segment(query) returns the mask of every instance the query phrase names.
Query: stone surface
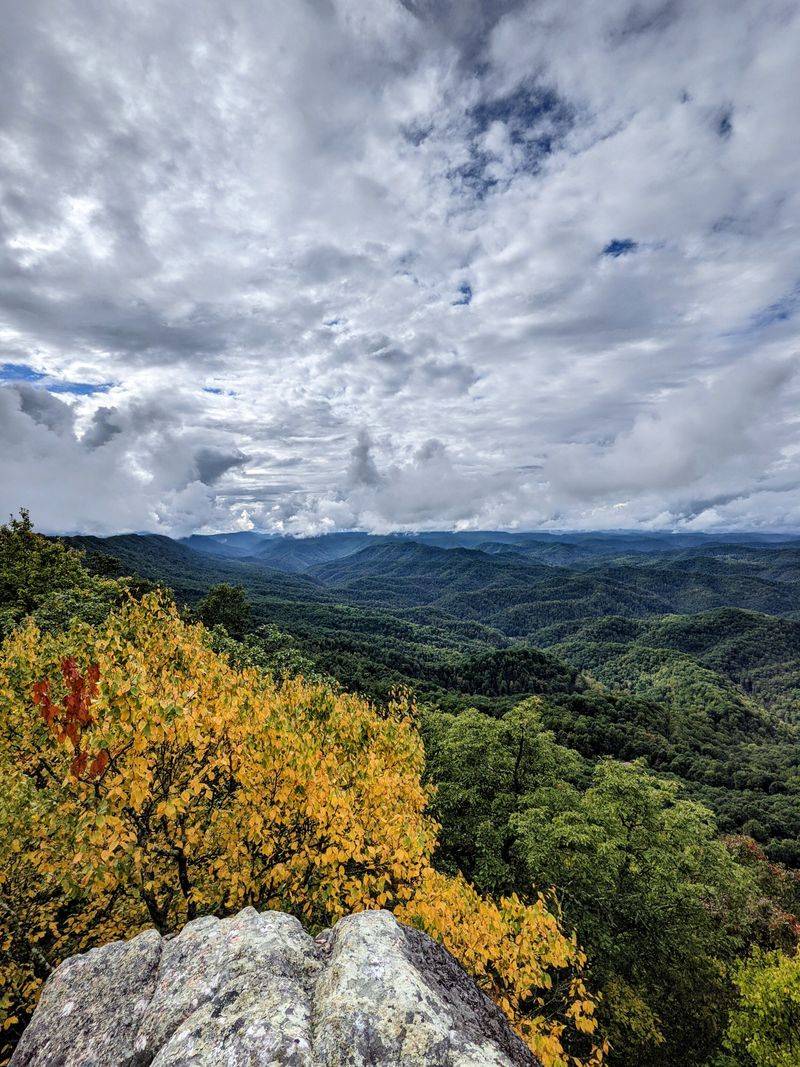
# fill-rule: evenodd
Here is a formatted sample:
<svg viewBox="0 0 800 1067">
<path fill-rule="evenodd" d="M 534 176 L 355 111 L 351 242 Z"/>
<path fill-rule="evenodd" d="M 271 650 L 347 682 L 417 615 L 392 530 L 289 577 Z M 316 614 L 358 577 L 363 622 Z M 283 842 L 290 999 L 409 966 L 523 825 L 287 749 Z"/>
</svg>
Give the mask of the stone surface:
<svg viewBox="0 0 800 1067">
<path fill-rule="evenodd" d="M 126 942 L 116 942 L 69 959 L 62 963 L 48 980 L 34 1016 L 12 1058 L 13 1063 L 42 1065 L 48 1067 L 85 1067 L 96 1064 L 139 1064 L 134 1048 L 139 1029 L 152 1003 L 163 941 L 155 931 L 149 931 Z"/>
<path fill-rule="evenodd" d="M 341 919 L 332 930 L 312 939 L 297 920 L 279 912 L 259 913 L 251 907 L 228 919 L 205 917 L 191 922 L 174 938 L 161 938 L 154 930 L 65 961 L 49 979 L 38 1007 L 11 1060 L 12 1067 L 258 1067 L 269 1065 L 324 1067 L 382 1065 L 402 1067 L 535 1067 L 536 1061 L 499 1012 L 444 949 L 422 933 L 399 924 L 388 911 L 364 912 Z"/>
</svg>

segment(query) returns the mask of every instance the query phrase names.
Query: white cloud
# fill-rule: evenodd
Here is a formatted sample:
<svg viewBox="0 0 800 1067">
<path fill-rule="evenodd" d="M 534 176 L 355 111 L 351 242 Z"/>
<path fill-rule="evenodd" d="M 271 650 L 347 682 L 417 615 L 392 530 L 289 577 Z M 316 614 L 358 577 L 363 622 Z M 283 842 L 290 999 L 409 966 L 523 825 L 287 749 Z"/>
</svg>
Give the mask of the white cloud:
<svg viewBox="0 0 800 1067">
<path fill-rule="evenodd" d="M 248 525 L 298 529 L 416 526 L 800 525 L 794 359 L 797 349 L 800 164 L 794 138 L 800 8 L 786 0 L 560 2 L 556 0 L 379 0 L 368 12 L 356 1 L 139 4 L 135 20 L 125 4 L 38 0 L 14 8 L 0 45 L 0 350 L 3 452 L 0 458 L 0 509 L 27 504 L 46 529 L 182 531 Z"/>
<path fill-rule="evenodd" d="M 240 463 L 242 458 L 204 443 L 209 438 L 193 429 L 182 429 L 173 423 L 177 410 L 190 416 L 194 405 L 174 397 L 168 410 L 159 401 L 131 403 L 117 408 L 99 407 L 84 436 L 78 434 L 72 406 L 45 390 L 21 383 L 0 389 L 0 454 L 3 458 L 0 506 L 8 513 L 27 506 L 43 529 L 71 532 L 103 533 L 115 529 L 185 534 L 204 524 L 228 522 L 227 509 L 222 509 L 212 488 L 217 476 Z"/>
</svg>

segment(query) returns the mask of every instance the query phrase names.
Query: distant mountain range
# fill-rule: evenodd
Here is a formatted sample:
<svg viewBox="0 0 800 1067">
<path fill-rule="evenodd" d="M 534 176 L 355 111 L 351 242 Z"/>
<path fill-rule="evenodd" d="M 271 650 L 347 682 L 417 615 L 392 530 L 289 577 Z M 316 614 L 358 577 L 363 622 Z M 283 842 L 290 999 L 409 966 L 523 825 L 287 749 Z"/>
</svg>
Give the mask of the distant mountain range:
<svg viewBox="0 0 800 1067">
<path fill-rule="evenodd" d="M 347 557 L 371 546 L 412 542 L 444 549 L 464 548 L 492 554 L 516 554 L 543 562 L 567 566 L 590 562 L 601 557 L 679 553 L 688 550 L 699 550 L 712 555 L 726 546 L 729 554 L 746 553 L 748 549 L 776 545 L 800 545 L 800 540 L 795 535 L 768 533 L 735 533 L 720 535 L 697 533 L 670 534 L 642 532 L 554 533 L 491 531 L 437 532 L 379 535 L 356 532 L 334 533 L 306 538 L 280 536 L 247 531 L 213 535 L 193 535 L 178 542 L 196 551 L 222 558 L 256 560 L 282 571 L 300 573 L 320 564 Z"/>
<path fill-rule="evenodd" d="M 130 534 L 104 538 L 85 536 L 65 539 L 78 548 L 116 557 L 128 571 L 169 585 L 191 602 L 215 582 L 243 583 L 252 594 L 296 602 L 338 603 L 411 617 L 444 617 L 454 622 L 475 621 L 511 637 L 549 637 L 549 629 L 608 615 L 634 618 L 736 607 L 790 618 L 800 611 L 800 541 L 775 535 L 744 535 L 725 541 L 698 534 L 582 534 L 571 537 L 532 533 L 512 534 L 487 532 L 376 536 L 360 533 L 339 533 L 303 539 L 244 533 L 191 537 L 178 541 L 159 535 Z"/>
<path fill-rule="evenodd" d="M 369 688 L 377 671 L 384 691 L 439 675 L 444 655 L 479 656 L 519 643 L 551 649 L 576 667 L 613 681 L 659 648 L 690 656 L 790 719 L 800 719 L 800 540 L 775 536 L 741 535 L 727 542 L 700 535 L 607 534 L 567 536 L 472 532 L 379 537 L 354 532 L 302 539 L 244 533 L 174 540 L 158 535 L 83 536 L 65 539 L 98 560 L 114 556 L 123 571 L 170 587 L 182 602 L 195 604 L 212 585 L 222 582 L 244 585 L 257 623 L 271 623 L 300 641 L 329 669 L 355 688 Z"/>
</svg>

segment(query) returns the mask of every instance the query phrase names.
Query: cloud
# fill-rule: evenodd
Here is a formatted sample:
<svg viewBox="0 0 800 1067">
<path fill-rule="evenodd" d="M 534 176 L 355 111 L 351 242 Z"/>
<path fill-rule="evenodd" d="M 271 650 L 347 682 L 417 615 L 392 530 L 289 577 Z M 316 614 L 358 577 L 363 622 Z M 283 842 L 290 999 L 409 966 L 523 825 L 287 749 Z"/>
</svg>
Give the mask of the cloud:
<svg viewBox="0 0 800 1067">
<path fill-rule="evenodd" d="M 71 433 L 74 423 L 74 413 L 70 407 L 46 391 L 24 383 L 20 383 L 8 390 L 9 402 L 16 400 L 19 411 L 35 424 L 44 428 L 55 436 L 62 437 Z"/>
<path fill-rule="evenodd" d="M 80 435 L 74 408 L 42 387 L 22 382 L 0 388 L 0 453 L 3 457 L 0 485 L 0 511 L 8 515 L 22 506 L 29 508 L 44 531 L 79 531 L 104 533 L 113 530 L 147 530 L 175 534 L 187 533 L 204 524 L 228 522 L 228 510 L 221 508 L 212 487 L 247 461 L 241 453 L 228 453 L 221 447 L 200 444 L 201 430 L 176 430 L 171 423 L 171 414 L 157 402 L 121 402 L 119 407 L 100 407 L 94 412 L 86 432 Z"/>
<path fill-rule="evenodd" d="M 236 468 L 241 467 L 247 462 L 247 457 L 237 450 L 233 451 L 204 446 L 198 449 L 194 454 L 194 462 L 199 480 L 205 485 L 210 486 L 218 482 L 223 475 Z"/>
<path fill-rule="evenodd" d="M 376 486 L 380 484 L 381 478 L 372 456 L 373 442 L 367 430 L 362 429 L 359 433 L 357 442 L 351 451 L 351 461 L 348 473 L 348 481 L 353 487 Z"/>
<path fill-rule="evenodd" d="M 89 427 L 80 440 L 85 448 L 92 449 L 102 447 L 123 431 L 119 421 L 118 421 L 116 409 L 108 407 L 101 407 L 94 410 Z"/>
<path fill-rule="evenodd" d="M 245 0 L 139 4 L 135 20 L 119 0 L 35 0 L 8 13 L 0 48 L 0 505 L 7 512 L 25 503 L 47 529 L 206 531 L 246 523 L 277 529 L 459 525 L 800 527 L 795 359 L 798 350 L 797 245 L 800 226 L 800 159 L 794 148 L 794 88 L 800 9 L 783 1 L 712 0 L 696 5 L 664 0 L 376 0 L 366 20 L 359 0 L 267 4 Z"/>
<path fill-rule="evenodd" d="M 353 448 L 346 480 L 329 493 L 301 495 L 288 506 L 284 503 L 275 506 L 270 515 L 261 517 L 283 533 L 319 533 L 342 527 L 367 529 L 382 532 L 470 526 L 480 510 L 490 508 L 507 499 L 513 484 L 507 473 L 487 478 L 479 472 L 468 472 L 458 466 L 446 446 L 438 439 L 430 438 L 409 454 L 389 438 L 378 446 L 368 431 L 362 429 Z"/>
<path fill-rule="evenodd" d="M 576 443 L 560 446 L 543 469 L 553 486 L 578 499 L 606 499 L 611 494 L 665 493 L 696 496 L 735 493 L 743 481 L 757 486 L 769 470 L 779 467 L 783 450 L 791 447 L 791 438 L 775 426 L 776 415 L 789 416 L 788 401 L 797 395 L 798 364 L 781 362 L 743 366 L 709 380 L 690 383 L 647 411 L 639 414 L 631 426 L 604 444 Z"/>
</svg>

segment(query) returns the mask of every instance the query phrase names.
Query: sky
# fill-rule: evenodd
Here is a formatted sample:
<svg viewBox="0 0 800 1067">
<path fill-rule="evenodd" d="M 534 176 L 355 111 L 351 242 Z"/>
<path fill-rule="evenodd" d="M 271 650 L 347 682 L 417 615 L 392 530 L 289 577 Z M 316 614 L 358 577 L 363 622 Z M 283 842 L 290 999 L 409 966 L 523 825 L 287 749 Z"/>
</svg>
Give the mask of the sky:
<svg viewBox="0 0 800 1067">
<path fill-rule="evenodd" d="M 800 529 L 800 0 L 191 0 L 28 0 L 4 5 L 0 55 L 0 515 L 26 506 L 43 531 L 107 533 L 146 530 L 172 535 L 242 529 L 310 535 L 339 529 Z"/>
</svg>

